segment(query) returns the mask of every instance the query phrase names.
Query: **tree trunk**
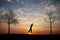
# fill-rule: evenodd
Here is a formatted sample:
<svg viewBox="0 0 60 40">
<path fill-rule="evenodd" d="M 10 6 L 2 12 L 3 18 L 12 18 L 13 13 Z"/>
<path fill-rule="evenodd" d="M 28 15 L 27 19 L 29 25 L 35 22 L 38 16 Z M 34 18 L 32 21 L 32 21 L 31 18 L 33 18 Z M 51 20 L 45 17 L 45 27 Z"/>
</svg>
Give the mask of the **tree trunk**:
<svg viewBox="0 0 60 40">
<path fill-rule="evenodd" d="M 8 34 L 10 34 L 10 20 L 8 20 Z"/>
<path fill-rule="evenodd" d="M 52 35 L 52 23 L 50 18 L 50 35 Z"/>
</svg>

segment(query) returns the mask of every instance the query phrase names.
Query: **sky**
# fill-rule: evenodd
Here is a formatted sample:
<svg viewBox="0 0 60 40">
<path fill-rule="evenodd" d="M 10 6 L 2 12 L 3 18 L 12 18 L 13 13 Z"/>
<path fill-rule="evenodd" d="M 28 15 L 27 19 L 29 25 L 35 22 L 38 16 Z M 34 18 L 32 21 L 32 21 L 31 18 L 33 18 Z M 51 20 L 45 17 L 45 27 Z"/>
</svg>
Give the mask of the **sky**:
<svg viewBox="0 0 60 40">
<path fill-rule="evenodd" d="M 34 25 L 32 31 L 33 29 L 33 34 L 49 34 L 50 30 L 49 32 L 50 28 L 49 30 L 49 23 L 48 23 L 49 21 L 47 13 L 48 12 L 52 11 L 53 13 L 52 12 L 52 17 L 55 17 L 55 20 L 52 26 L 54 27 L 52 27 L 53 29 L 53 34 L 60 34 L 59 31 L 60 31 L 59 27 L 60 29 L 60 22 L 59 24 L 60 20 L 60 0 L 0 0 L 0 19 L 1 18 L 3 17 L 1 16 L 3 13 L 7 13 L 8 9 L 9 10 L 13 11 L 14 14 L 16 14 L 16 18 L 19 20 L 19 24 L 16 25 L 16 28 L 14 24 L 11 24 L 11 35 L 12 33 L 15 34 L 27 34 L 27 32 L 32 22 L 33 24 Z M 0 28 L 1 26 L 0 30 L 0 34 L 6 34 L 8 30 L 8 28 L 7 23 L 0 23 Z M 48 21 L 48 22 L 45 22 L 45 20 Z M 2 10 L 2 14 L 1 12 Z M 53 20 L 52 19 L 52 21 L 53 21 Z M 2 30 L 4 31 L 1 31 Z"/>
</svg>

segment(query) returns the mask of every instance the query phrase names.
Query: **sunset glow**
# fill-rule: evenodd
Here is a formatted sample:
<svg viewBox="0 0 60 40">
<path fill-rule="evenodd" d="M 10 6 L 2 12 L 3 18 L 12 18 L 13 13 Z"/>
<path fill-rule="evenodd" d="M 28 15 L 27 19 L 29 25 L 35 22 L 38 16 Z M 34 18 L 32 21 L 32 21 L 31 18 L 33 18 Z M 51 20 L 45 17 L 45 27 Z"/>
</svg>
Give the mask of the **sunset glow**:
<svg viewBox="0 0 60 40">
<path fill-rule="evenodd" d="M 32 33 L 29 32 L 30 36 Z"/>
</svg>

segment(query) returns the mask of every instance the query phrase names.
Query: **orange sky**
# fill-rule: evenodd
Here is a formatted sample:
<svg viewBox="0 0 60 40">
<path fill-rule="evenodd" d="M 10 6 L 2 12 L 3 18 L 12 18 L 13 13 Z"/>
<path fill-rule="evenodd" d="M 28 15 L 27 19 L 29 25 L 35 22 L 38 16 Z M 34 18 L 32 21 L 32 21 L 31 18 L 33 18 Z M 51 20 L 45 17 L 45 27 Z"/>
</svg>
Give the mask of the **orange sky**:
<svg viewBox="0 0 60 40">
<path fill-rule="evenodd" d="M 30 25 L 26 25 L 18 24 L 15 26 L 13 23 L 10 28 L 11 28 L 10 31 L 11 34 L 28 34 L 28 32 Z M 46 26 L 41 26 L 37 25 L 39 26 L 35 25 L 32 27 L 32 32 L 33 30 L 32 34 L 49 34 L 50 30 L 48 26 L 44 27 Z M 4 23 L 0 25 L 0 34 L 7 34 L 8 28 L 7 24 L 4 24 Z M 57 27 L 53 27 L 53 34 L 60 34 L 60 31 L 59 33 L 60 29 Z"/>
</svg>

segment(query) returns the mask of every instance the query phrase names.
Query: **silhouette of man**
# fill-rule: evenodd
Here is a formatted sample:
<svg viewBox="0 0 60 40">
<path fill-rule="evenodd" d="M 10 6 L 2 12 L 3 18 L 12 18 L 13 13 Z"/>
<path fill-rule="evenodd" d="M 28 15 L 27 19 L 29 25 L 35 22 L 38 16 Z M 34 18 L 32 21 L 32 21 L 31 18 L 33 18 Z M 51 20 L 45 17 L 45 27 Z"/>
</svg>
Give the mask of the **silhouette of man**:
<svg viewBox="0 0 60 40">
<path fill-rule="evenodd" d="M 32 29 L 33 23 L 32 23 L 28 32 L 29 34 L 29 32 L 32 33 Z"/>
</svg>

